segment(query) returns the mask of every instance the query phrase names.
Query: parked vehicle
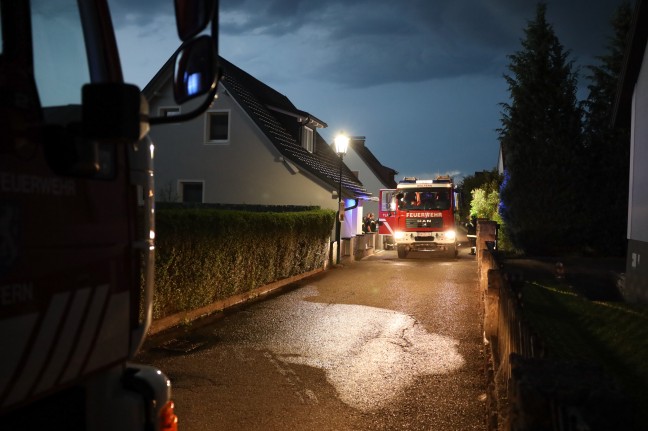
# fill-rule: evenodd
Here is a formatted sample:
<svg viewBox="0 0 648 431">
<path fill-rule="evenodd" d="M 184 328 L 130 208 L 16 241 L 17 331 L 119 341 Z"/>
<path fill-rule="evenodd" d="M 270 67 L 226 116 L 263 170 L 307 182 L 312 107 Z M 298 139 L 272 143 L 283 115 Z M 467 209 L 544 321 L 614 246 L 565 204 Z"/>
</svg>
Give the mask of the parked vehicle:
<svg viewBox="0 0 648 431">
<path fill-rule="evenodd" d="M 457 254 L 457 248 L 455 224 L 455 216 L 456 204 L 454 183 L 449 176 L 440 176 L 432 180 L 423 180 L 411 177 L 406 177 L 398 184 L 396 189 L 380 189 L 379 234 L 392 236 L 398 253 L 398 258 L 406 258 L 410 250 L 423 251 L 442 251 L 455 258 Z"/>
<path fill-rule="evenodd" d="M 9 430 L 54 429 L 79 430 L 177 430 L 169 380 L 156 368 L 130 363 L 146 336 L 152 315 L 154 247 L 153 144 L 148 138 L 149 124 L 182 121 L 203 111 L 215 96 L 218 74 L 216 40 L 217 2 L 176 0 L 177 27 L 182 44 L 176 54 L 174 81 L 176 101 L 180 104 L 200 96 L 206 101 L 194 111 L 177 117 L 149 118 L 147 103 L 136 86 L 124 83 L 107 0 L 0 0 L 1 38 L 0 57 L 0 334 L 3 344 L 0 360 L 0 428 Z M 206 28 L 212 35 L 201 35 Z"/>
</svg>

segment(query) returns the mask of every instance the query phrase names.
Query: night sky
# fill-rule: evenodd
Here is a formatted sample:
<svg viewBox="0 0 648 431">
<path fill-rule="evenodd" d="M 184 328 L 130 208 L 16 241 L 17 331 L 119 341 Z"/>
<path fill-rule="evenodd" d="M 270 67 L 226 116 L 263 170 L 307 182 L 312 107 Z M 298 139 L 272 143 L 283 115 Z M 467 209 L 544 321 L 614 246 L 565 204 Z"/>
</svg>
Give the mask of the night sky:
<svg viewBox="0 0 648 431">
<path fill-rule="evenodd" d="M 309 112 L 329 124 L 319 131 L 329 144 L 339 131 L 366 137 L 366 145 L 382 163 L 398 171 L 397 181 L 402 176 L 429 177 L 443 172 L 460 177 L 496 167 L 499 147 L 497 130 L 501 125 L 501 103 L 509 102 L 507 86 L 502 74 L 508 73 L 509 55 L 519 51 L 527 22 L 534 19 L 537 2 L 528 0 L 329 0 L 325 1 L 305 0 L 220 0 L 220 55 L 289 98 L 299 109 Z M 172 1 L 149 0 L 145 1 L 110 0 L 126 80 L 143 88 L 179 45 L 174 22 Z M 596 64 L 596 57 L 607 53 L 606 47 L 613 34 L 610 19 L 623 0 L 556 0 L 547 2 L 547 19 L 579 72 L 579 99 L 587 97 L 587 65 Z"/>
</svg>

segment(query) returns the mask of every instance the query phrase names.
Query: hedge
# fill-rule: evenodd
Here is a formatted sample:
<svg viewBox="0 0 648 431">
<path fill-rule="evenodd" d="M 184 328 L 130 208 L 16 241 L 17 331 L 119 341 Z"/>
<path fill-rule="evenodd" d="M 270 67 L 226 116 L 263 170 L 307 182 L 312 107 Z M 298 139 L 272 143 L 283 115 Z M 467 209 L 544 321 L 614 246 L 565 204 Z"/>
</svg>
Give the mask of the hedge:
<svg viewBox="0 0 648 431">
<path fill-rule="evenodd" d="M 192 310 L 231 296 L 249 291 L 269 283 L 320 268 L 326 263 L 329 238 L 335 221 L 335 212 L 328 210 L 313 210 L 298 212 L 254 212 L 208 209 L 157 209 L 156 214 L 156 265 L 155 274 L 156 284 L 152 318 L 157 319 L 179 312 Z"/>
</svg>

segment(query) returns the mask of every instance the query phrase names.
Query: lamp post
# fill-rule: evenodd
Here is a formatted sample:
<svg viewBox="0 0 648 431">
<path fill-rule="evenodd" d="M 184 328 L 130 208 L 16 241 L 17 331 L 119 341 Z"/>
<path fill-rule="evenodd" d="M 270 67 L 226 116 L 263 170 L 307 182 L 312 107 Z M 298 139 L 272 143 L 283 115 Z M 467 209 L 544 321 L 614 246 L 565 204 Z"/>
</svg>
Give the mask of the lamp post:
<svg viewBox="0 0 648 431">
<path fill-rule="evenodd" d="M 338 200 L 338 215 L 336 225 L 336 233 L 337 249 L 336 264 L 340 264 L 340 254 L 341 232 L 341 219 L 343 212 L 343 208 L 341 204 L 342 178 L 342 172 L 343 158 L 347 150 L 349 142 L 349 138 L 343 133 L 336 135 L 334 142 L 335 146 L 335 151 L 339 158 L 339 177 Z"/>
</svg>

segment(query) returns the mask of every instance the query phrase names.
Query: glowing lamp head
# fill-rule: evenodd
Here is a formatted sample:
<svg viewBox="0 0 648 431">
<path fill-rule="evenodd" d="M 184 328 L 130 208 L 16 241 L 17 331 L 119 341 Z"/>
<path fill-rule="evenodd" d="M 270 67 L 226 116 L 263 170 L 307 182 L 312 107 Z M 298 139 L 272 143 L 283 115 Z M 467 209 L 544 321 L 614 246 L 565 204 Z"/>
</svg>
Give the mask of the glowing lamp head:
<svg viewBox="0 0 648 431">
<path fill-rule="evenodd" d="M 344 134 L 345 133 L 341 133 L 336 136 L 334 140 L 335 150 L 336 154 L 341 155 L 342 155 L 346 154 L 348 148 L 349 142 L 349 137 Z"/>
</svg>

